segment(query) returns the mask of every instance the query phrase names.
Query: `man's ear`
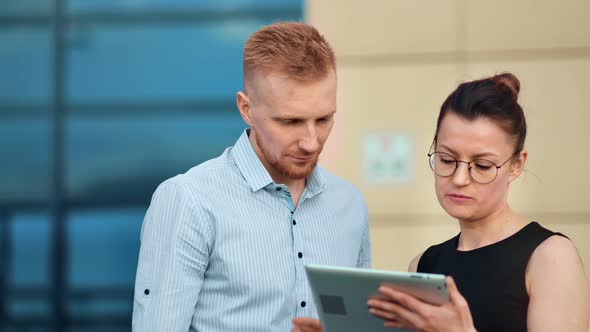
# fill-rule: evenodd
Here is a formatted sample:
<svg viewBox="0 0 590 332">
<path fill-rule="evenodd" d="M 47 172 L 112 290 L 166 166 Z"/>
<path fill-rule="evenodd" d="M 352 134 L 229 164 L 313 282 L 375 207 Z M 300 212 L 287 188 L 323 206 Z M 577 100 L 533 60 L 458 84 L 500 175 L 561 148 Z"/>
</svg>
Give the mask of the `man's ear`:
<svg viewBox="0 0 590 332">
<path fill-rule="evenodd" d="M 514 157 L 513 161 L 511 163 L 511 172 L 509 180 L 511 182 L 516 179 L 520 176 L 525 166 L 528 155 L 527 151 L 524 148 L 518 155 Z"/>
<path fill-rule="evenodd" d="M 236 103 L 241 116 L 246 123 L 250 126 L 252 125 L 252 118 L 251 113 L 250 100 L 244 92 L 240 91 L 236 93 Z"/>
</svg>

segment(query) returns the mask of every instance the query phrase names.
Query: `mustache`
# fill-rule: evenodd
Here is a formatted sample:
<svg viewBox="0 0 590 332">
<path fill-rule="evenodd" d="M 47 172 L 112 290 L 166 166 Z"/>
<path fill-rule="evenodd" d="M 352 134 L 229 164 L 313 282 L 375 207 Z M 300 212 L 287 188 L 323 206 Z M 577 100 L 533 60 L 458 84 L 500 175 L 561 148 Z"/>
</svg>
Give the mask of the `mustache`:
<svg viewBox="0 0 590 332">
<path fill-rule="evenodd" d="M 317 159 L 321 153 L 323 149 L 323 146 L 316 151 L 312 152 L 311 153 L 304 150 L 298 149 L 298 150 L 287 153 L 287 154 L 305 158 L 315 156 Z"/>
</svg>

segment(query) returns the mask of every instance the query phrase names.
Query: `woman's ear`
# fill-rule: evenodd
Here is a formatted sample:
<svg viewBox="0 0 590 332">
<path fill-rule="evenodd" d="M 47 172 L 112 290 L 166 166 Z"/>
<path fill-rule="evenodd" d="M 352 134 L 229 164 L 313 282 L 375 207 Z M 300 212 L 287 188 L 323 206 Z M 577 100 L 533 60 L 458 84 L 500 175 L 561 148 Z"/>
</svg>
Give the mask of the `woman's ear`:
<svg viewBox="0 0 590 332">
<path fill-rule="evenodd" d="M 512 162 L 511 163 L 511 172 L 509 180 L 511 182 L 516 179 L 520 176 L 525 166 L 528 155 L 527 151 L 524 149 L 522 149 L 519 154 L 514 157 Z"/>
</svg>

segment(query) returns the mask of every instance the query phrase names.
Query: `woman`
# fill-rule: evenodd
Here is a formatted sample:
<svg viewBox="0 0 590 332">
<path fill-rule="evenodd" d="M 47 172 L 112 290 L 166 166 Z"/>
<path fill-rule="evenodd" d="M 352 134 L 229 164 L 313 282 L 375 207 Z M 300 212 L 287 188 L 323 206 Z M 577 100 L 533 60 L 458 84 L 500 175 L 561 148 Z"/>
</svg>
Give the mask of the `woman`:
<svg viewBox="0 0 590 332">
<path fill-rule="evenodd" d="M 552 232 L 514 212 L 508 205 L 510 183 L 519 177 L 525 165 L 527 153 L 524 147 L 527 127 L 524 114 L 518 102 L 520 83 L 514 75 L 507 73 L 464 83 L 446 98 L 440 110 L 435 137 L 429 155 L 429 163 L 435 175 L 435 190 L 439 203 L 447 213 L 459 221 L 461 233 L 446 242 L 432 246 L 411 261 L 409 271 L 448 274 L 447 280 L 450 302 L 441 306 L 434 306 L 387 286 L 378 289 L 387 300 L 369 299 L 369 312 L 384 319 L 384 326 L 406 328 L 421 331 L 588 331 L 590 311 L 590 291 L 581 260 L 573 243 L 562 234 Z M 319 321 L 307 318 L 295 318 L 293 331 L 322 331 Z"/>
</svg>

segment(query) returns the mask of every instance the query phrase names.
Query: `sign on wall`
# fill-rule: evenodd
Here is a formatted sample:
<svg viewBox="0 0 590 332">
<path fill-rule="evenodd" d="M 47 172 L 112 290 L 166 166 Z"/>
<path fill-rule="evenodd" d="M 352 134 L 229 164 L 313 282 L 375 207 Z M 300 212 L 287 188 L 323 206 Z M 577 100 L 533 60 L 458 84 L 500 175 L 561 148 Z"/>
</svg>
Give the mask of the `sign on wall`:
<svg viewBox="0 0 590 332">
<path fill-rule="evenodd" d="M 413 179 L 413 168 L 412 161 L 413 141 L 410 135 L 401 133 L 373 133 L 365 135 L 362 146 L 363 147 L 362 160 L 363 179 L 368 183 L 399 184 L 410 183 Z"/>
</svg>

